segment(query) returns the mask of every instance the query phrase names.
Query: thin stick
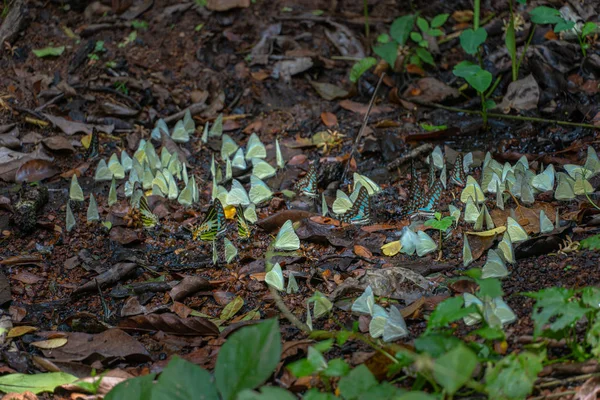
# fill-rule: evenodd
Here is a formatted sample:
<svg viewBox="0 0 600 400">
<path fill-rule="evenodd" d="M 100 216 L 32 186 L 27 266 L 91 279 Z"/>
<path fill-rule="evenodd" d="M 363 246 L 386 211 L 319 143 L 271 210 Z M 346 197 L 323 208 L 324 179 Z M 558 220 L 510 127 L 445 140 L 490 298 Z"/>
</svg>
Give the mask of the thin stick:
<svg viewBox="0 0 600 400">
<path fill-rule="evenodd" d="M 374 91 L 371 99 L 361 127 L 355 140 L 350 154 L 349 160 L 346 164 L 342 177 L 341 181 L 344 182 L 350 165 L 350 160 L 352 160 L 353 156 L 363 135 L 366 128 L 371 111 L 378 91 L 385 75 L 385 71 L 381 75 L 376 87 Z"/>
<path fill-rule="evenodd" d="M 274 300 L 276 305 L 279 310 L 287 320 L 298 329 L 307 334 L 310 334 L 311 330 L 306 324 L 298 319 L 287 307 L 283 301 L 281 297 L 275 288 L 269 286 L 270 292 Z"/>
<path fill-rule="evenodd" d="M 589 124 L 547 119 L 535 117 L 529 117 L 491 113 L 487 113 L 488 118 L 499 119 L 505 119 L 545 123 L 580 127 L 592 129 L 600 129 L 599 127 Z M 483 116 L 482 111 L 476 110 L 470 110 L 433 103 L 407 98 L 403 98 L 403 100 L 424 106 L 442 109 L 459 113 L 476 114 Z"/>
</svg>

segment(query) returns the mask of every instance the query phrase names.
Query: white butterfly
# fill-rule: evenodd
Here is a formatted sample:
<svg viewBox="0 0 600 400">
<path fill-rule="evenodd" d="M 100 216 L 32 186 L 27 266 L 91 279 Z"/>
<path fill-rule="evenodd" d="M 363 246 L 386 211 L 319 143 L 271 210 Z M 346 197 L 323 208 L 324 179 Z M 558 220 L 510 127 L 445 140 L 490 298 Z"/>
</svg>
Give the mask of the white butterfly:
<svg viewBox="0 0 600 400">
<path fill-rule="evenodd" d="M 276 237 L 274 244 L 274 248 L 278 250 L 291 251 L 298 250 L 300 247 L 300 241 L 297 235 L 294 230 L 293 225 L 291 220 L 287 220 L 280 229 Z"/>
<path fill-rule="evenodd" d="M 78 182 L 77 175 L 73 173 L 72 178 L 69 194 L 69 199 L 75 201 L 84 201 L 84 195 L 81 187 Z"/>
<path fill-rule="evenodd" d="M 89 204 L 86 217 L 88 222 L 95 221 L 99 221 L 100 219 L 97 203 L 95 198 L 93 194 L 91 194 L 90 193 Z"/>
<path fill-rule="evenodd" d="M 494 249 L 489 249 L 487 256 L 487 260 L 485 264 L 482 269 L 482 279 L 493 278 L 500 278 L 508 276 L 509 273 L 502 259 Z"/>
</svg>

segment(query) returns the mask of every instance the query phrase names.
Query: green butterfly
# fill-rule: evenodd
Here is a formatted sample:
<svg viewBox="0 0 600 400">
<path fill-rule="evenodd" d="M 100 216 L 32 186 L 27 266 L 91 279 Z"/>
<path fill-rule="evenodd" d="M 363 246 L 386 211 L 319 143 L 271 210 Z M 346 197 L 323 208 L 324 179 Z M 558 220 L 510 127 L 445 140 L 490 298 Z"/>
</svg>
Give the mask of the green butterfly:
<svg viewBox="0 0 600 400">
<path fill-rule="evenodd" d="M 243 208 L 239 204 L 236 207 L 236 218 L 237 222 L 238 234 L 239 238 L 244 239 L 249 239 L 251 234 L 251 229 L 245 217 Z"/>
<path fill-rule="evenodd" d="M 299 238 L 295 232 L 293 225 L 291 220 L 287 220 L 280 229 L 276 237 L 274 244 L 274 248 L 278 250 L 291 251 L 298 250 L 300 247 L 300 242 Z"/>
<path fill-rule="evenodd" d="M 215 198 L 212 205 L 209 209 L 204 220 L 200 226 L 192 230 L 192 236 L 195 241 L 198 237 L 204 241 L 212 241 L 226 233 L 225 215 L 221 201 L 217 198 Z"/>
<path fill-rule="evenodd" d="M 146 197 L 142 194 L 140 198 L 139 205 L 139 209 L 141 217 L 143 227 L 148 229 L 153 228 L 159 223 L 159 219 L 157 215 L 153 214 L 150 210 Z"/>
</svg>

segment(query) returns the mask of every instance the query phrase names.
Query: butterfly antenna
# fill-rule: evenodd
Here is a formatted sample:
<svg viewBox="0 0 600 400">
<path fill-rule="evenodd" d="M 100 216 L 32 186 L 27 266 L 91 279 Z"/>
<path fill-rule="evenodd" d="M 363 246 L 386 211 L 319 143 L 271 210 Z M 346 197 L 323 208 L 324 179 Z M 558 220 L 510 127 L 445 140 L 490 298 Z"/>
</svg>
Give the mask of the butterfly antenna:
<svg viewBox="0 0 600 400">
<path fill-rule="evenodd" d="M 344 170 L 341 181 L 343 182 L 345 181 L 350 164 L 350 160 L 352 160 L 353 156 L 364 133 L 376 96 L 385 75 L 385 72 L 383 72 L 380 77 L 376 87 L 374 91 L 360 129 L 357 136 L 354 141 L 350 154 L 350 156 Z"/>
</svg>

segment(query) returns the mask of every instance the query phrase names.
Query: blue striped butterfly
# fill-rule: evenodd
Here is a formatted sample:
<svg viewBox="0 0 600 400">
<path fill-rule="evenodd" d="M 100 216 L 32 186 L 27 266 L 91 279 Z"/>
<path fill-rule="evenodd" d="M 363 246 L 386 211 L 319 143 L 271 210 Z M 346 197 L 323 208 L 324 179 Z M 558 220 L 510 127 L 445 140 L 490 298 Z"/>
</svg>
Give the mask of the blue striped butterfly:
<svg viewBox="0 0 600 400">
<path fill-rule="evenodd" d="M 430 187 L 435 183 L 436 177 L 436 167 L 431 156 L 429 156 L 429 181 L 428 183 Z"/>
<path fill-rule="evenodd" d="M 340 216 L 339 220 L 342 222 L 351 224 L 356 225 L 360 225 L 369 224 L 371 217 L 371 211 L 370 198 L 367 190 L 363 185 L 359 190 L 358 195 L 351 208 L 345 213 Z"/>
<path fill-rule="evenodd" d="M 308 171 L 306 175 L 298 181 L 294 187 L 295 191 L 306 196 L 314 198 L 318 196 L 317 185 L 317 177 L 316 162 L 310 166 Z"/>
<path fill-rule="evenodd" d="M 423 190 L 419 184 L 419 174 L 416 169 L 414 162 L 412 160 L 410 172 L 411 176 L 410 184 L 408 194 L 408 202 L 404 207 L 401 214 L 401 218 L 406 218 L 420 208 L 425 201 Z"/>
<path fill-rule="evenodd" d="M 456 158 L 451 176 L 450 178 L 451 182 L 460 187 L 464 187 L 466 182 L 466 177 L 463 165 L 464 164 L 463 160 L 464 160 L 463 156 L 460 152 Z"/>
<path fill-rule="evenodd" d="M 226 220 L 224 210 L 221 201 L 217 198 L 215 198 L 213 203 L 207 212 L 205 219 L 199 227 L 192 229 L 192 236 L 195 241 L 198 237 L 202 240 L 207 241 L 212 241 L 221 236 L 226 232 Z"/>
<path fill-rule="evenodd" d="M 442 181 L 438 179 L 429 190 L 425 198 L 425 202 L 418 208 L 418 213 L 422 215 L 427 215 L 432 214 L 436 211 L 443 189 Z"/>
</svg>

